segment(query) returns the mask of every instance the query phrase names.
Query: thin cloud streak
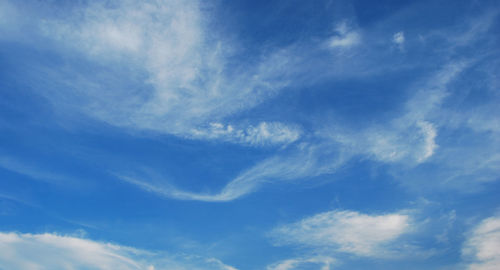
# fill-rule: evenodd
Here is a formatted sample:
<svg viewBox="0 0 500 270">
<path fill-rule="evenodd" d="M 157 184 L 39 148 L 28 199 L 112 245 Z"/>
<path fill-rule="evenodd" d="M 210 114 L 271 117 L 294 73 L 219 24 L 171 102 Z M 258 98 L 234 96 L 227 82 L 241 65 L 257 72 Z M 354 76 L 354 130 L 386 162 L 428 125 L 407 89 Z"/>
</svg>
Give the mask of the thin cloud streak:
<svg viewBox="0 0 500 270">
<path fill-rule="evenodd" d="M 283 270 L 300 269 L 304 269 L 301 267 L 310 267 L 315 266 L 315 269 L 326 270 L 330 270 L 333 265 L 335 265 L 336 260 L 330 257 L 318 256 L 316 257 L 304 257 L 289 259 L 277 262 L 267 266 L 266 270 Z"/>
</svg>

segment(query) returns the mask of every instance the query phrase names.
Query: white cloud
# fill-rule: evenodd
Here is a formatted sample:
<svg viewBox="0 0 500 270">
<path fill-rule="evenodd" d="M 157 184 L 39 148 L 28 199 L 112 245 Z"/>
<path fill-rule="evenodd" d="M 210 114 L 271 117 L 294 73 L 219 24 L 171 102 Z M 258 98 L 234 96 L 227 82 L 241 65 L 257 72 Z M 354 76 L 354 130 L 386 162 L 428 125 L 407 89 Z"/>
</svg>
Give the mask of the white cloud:
<svg viewBox="0 0 500 270">
<path fill-rule="evenodd" d="M 332 47 L 350 47 L 355 45 L 359 43 L 360 41 L 360 35 L 356 32 L 350 32 L 340 36 L 332 37 L 330 40 L 329 45 Z"/>
<path fill-rule="evenodd" d="M 227 265 L 214 258 L 204 258 L 197 256 L 168 256 L 108 243 L 103 243 L 71 236 L 64 236 L 53 234 L 25 234 L 0 232 L 0 269 L 21 269 L 32 270 L 55 269 L 93 269 L 108 270 L 112 269 L 135 270 L 142 270 L 193 269 L 236 270 L 232 267 Z"/>
<path fill-rule="evenodd" d="M 426 161 L 434 155 L 438 146 L 435 141 L 438 131 L 436 125 L 426 119 L 436 110 L 447 95 L 447 86 L 464 68 L 465 64 L 451 64 L 439 72 L 425 84 L 419 85 L 415 95 L 406 104 L 404 114 L 387 123 L 372 126 L 362 130 L 348 131 L 335 126 L 332 130 L 326 129 L 315 134 L 320 140 L 314 144 L 302 144 L 283 154 L 278 154 L 261 162 L 241 173 L 227 184 L 221 191 L 213 193 L 198 193 L 180 190 L 165 182 L 151 181 L 144 177 L 132 177 L 119 174 L 120 179 L 138 186 L 148 191 L 170 198 L 185 200 L 218 201 L 230 201 L 255 191 L 265 184 L 272 182 L 287 181 L 316 176 L 333 172 L 353 156 L 362 154 L 378 161 L 414 166 Z M 296 140 L 300 133 L 278 123 L 270 128 L 268 123 L 259 125 L 255 132 L 237 130 L 232 126 L 219 123 L 212 123 L 209 129 L 193 132 L 202 136 L 238 140 L 247 144 L 270 143 L 262 138 L 285 138 L 280 143 L 286 143 Z M 280 134 L 284 134 L 280 136 L 265 136 L 260 134 Z"/>
<path fill-rule="evenodd" d="M 397 44 L 399 45 L 403 45 L 405 41 L 405 39 L 404 32 L 400 31 L 402 32 L 398 32 L 393 35 L 393 37 L 392 41 Z"/>
<path fill-rule="evenodd" d="M 420 131 L 423 135 L 424 142 L 423 145 L 424 145 L 420 155 L 417 159 L 417 162 L 422 162 L 433 155 L 434 152 L 437 147 L 435 140 L 437 133 L 436 129 L 433 124 L 430 123 L 425 121 L 420 121 L 416 123 L 418 124 L 417 125 L 420 129 Z"/>
<path fill-rule="evenodd" d="M 116 74 L 102 78 L 82 78 L 58 69 L 52 80 L 67 83 L 67 87 L 47 87 L 46 97 L 57 106 L 76 107 L 93 116 L 114 125 L 134 129 L 149 130 L 190 138 L 228 141 L 252 146 L 283 145 L 298 141 L 303 131 L 295 125 L 266 121 L 245 125 L 227 119 L 268 99 L 295 80 L 297 74 L 304 75 L 304 64 L 310 62 L 308 56 L 318 54 L 319 49 L 309 44 L 315 53 L 308 54 L 309 50 L 299 46 L 272 51 L 250 65 L 233 66 L 228 63 L 233 45 L 207 30 L 208 17 L 200 9 L 197 1 L 171 1 L 141 2 L 124 1 L 106 5 L 97 2 L 64 16 L 49 17 L 40 22 L 46 37 L 59 41 L 68 51 L 80 53 L 88 59 L 114 71 L 119 66 L 130 70 L 124 74 L 142 74 L 138 88 L 116 83 Z M 402 115 L 384 123 L 380 123 L 357 130 L 327 129 L 307 147 L 295 147 L 290 156 L 279 153 L 249 168 L 233 179 L 219 192 L 201 194 L 184 191 L 141 177 L 124 177 L 123 179 L 145 189 L 171 198 L 216 201 L 231 200 L 257 190 L 264 183 L 310 177 L 332 172 L 353 155 L 362 155 L 386 163 L 415 165 L 433 160 L 439 148 L 436 141 L 441 125 L 436 113 L 449 92 L 446 86 L 467 66 L 461 62 L 444 67 L 435 77 L 425 78 L 424 83 L 415 86 L 415 94 L 406 104 Z M 360 44 L 361 32 L 343 23 L 337 26 L 335 36 L 328 41 L 332 47 L 344 48 Z M 326 67 L 324 60 L 317 66 Z M 342 63 L 338 70 L 346 70 Z M 494 166 L 495 159 L 487 165 Z M 358 73 L 356 67 L 351 73 Z M 339 151 L 336 155 L 330 151 Z M 404 33 L 398 39 L 404 38 Z"/>
<path fill-rule="evenodd" d="M 302 178 L 311 177 L 334 172 L 337 168 L 343 164 L 348 157 L 338 150 L 335 145 L 329 144 L 320 144 L 314 145 L 302 144 L 282 153 L 261 161 L 254 166 L 244 171 L 225 185 L 219 192 L 211 193 L 199 193 L 180 190 L 170 184 L 167 180 L 142 176 L 128 175 L 118 173 L 114 174 L 120 179 L 131 184 L 133 184 L 147 191 L 169 198 L 184 200 L 217 201 L 230 201 L 241 197 L 255 191 L 265 184 L 297 180 Z"/>
<path fill-rule="evenodd" d="M 57 42 L 57 53 L 74 57 L 82 57 L 92 64 L 105 68 L 106 72 L 87 74 L 79 70 L 80 66 L 69 63 L 70 68 L 54 68 L 42 67 L 36 74 L 42 74 L 52 85 L 38 90 L 60 111 L 76 110 L 113 125 L 133 129 L 146 130 L 197 139 L 219 139 L 256 146 L 285 143 L 295 140 L 299 133 L 280 124 L 262 122 L 256 126 L 238 127 L 242 135 L 222 135 L 216 129 L 214 134 L 204 128 L 213 123 L 222 123 L 228 117 L 250 108 L 273 96 L 288 83 L 287 78 L 289 56 L 281 49 L 262 55 L 261 61 L 250 61 L 236 65 L 228 62 L 233 50 L 238 45 L 225 40 L 221 32 L 211 31 L 207 5 L 203 11 L 198 1 L 167 0 L 91 2 L 80 5 L 76 8 L 57 12 L 51 7 L 37 16 L 31 16 L 19 6 L 16 11 L 31 24 L 28 28 L 44 39 Z M 29 33 L 29 38 L 36 42 L 35 34 Z"/>
<path fill-rule="evenodd" d="M 289 259 L 277 262 L 267 266 L 266 270 L 283 270 L 300 269 L 304 269 L 305 267 L 310 268 L 324 270 L 330 270 L 335 261 L 332 257 L 328 257 L 316 256 L 318 257 L 297 258 Z"/>
<path fill-rule="evenodd" d="M 326 130 L 321 132 L 320 135 L 340 143 L 342 148 L 351 153 L 351 155 L 362 154 L 374 160 L 392 164 L 403 164 L 412 166 L 424 162 L 432 156 L 438 146 L 435 140 L 437 133 L 437 129 L 434 124 L 427 121 L 404 122 L 397 119 L 385 125 L 375 125 L 363 130 L 352 131 L 350 130 Z"/>
<path fill-rule="evenodd" d="M 335 126 L 333 130 L 326 129 L 315 134 L 320 140 L 314 144 L 302 144 L 295 147 L 288 152 L 276 155 L 261 162 L 241 173 L 227 184 L 221 191 L 213 193 L 198 193 L 180 190 L 165 181 L 152 180 L 142 176 L 137 177 L 118 174 L 119 178 L 151 192 L 170 198 L 185 200 L 218 201 L 230 201 L 255 191 L 266 183 L 286 181 L 312 177 L 333 172 L 353 156 L 363 154 L 373 159 L 388 163 L 407 164 L 413 166 L 426 161 L 434 154 L 438 146 L 435 141 L 437 134 L 437 127 L 432 123 L 426 120 L 439 106 L 442 101 L 447 95 L 446 85 L 457 76 L 465 66 L 461 64 L 453 64 L 446 67 L 421 87 L 405 106 L 406 110 L 404 114 L 383 125 L 375 125 L 364 130 L 348 131 Z M 256 143 L 260 141 L 248 138 L 260 138 L 260 135 L 247 137 L 250 132 L 237 131 L 233 126 L 214 122 L 208 130 L 196 132 L 204 132 L 203 136 L 209 136 L 243 140 L 247 143 Z M 289 132 L 286 126 L 276 124 L 278 128 L 274 128 L 272 133 L 279 133 L 286 130 L 283 142 L 295 140 L 294 132 Z M 239 132 L 245 136 L 233 136 Z M 261 133 L 263 128 L 259 128 L 257 134 Z"/>
<path fill-rule="evenodd" d="M 397 162 L 405 164 L 414 165 L 427 161 L 430 157 L 434 155 L 438 146 L 435 140 L 438 134 L 438 126 L 429 120 L 434 118 L 444 99 L 448 96 L 449 92 L 447 88 L 448 84 L 455 79 L 466 66 L 464 63 L 455 63 L 446 66 L 435 75 L 430 78 L 423 84 L 414 86 L 416 88 L 415 94 L 406 102 L 404 113 L 397 117 L 386 123 L 373 125 L 361 130 L 341 130 L 338 126 L 333 130 L 326 130 L 319 133 L 320 135 L 338 142 L 355 154 L 363 154 L 380 161 L 389 163 L 393 163 Z"/>
<path fill-rule="evenodd" d="M 414 162 L 419 163 L 423 162 L 433 155 L 434 151 L 437 147 L 435 140 L 437 133 L 436 129 L 432 123 L 425 121 L 418 121 L 413 124 L 406 123 L 402 126 L 396 125 L 386 130 L 380 129 L 368 130 L 367 135 L 368 144 L 366 148 L 376 159 L 386 162 L 404 161 L 408 163 Z"/>
<path fill-rule="evenodd" d="M 361 40 L 361 36 L 360 35 L 357 31 L 353 30 L 350 29 L 346 22 L 343 22 L 336 27 L 336 35 L 330 38 L 328 43 L 330 47 L 335 48 L 348 48 L 353 46 L 359 44 Z"/>
<path fill-rule="evenodd" d="M 462 250 L 463 255 L 472 262 L 468 265 L 467 269 L 474 270 L 497 270 L 500 266 L 500 217 L 494 216 L 484 220 L 476 227 L 473 230 L 466 240 Z"/>
<path fill-rule="evenodd" d="M 286 144 L 291 143 L 299 139 L 301 132 L 300 128 L 293 126 L 288 126 L 278 122 L 261 122 L 256 126 L 249 126 L 244 129 L 238 128 L 232 125 L 213 122 L 207 128 L 201 129 L 194 129 L 191 135 L 195 138 L 216 139 L 256 146 L 261 145 Z"/>
<path fill-rule="evenodd" d="M 386 257 L 394 254 L 396 250 L 392 245 L 402 235 L 412 230 L 412 225 L 410 216 L 400 213 L 380 215 L 369 215 L 351 211 L 330 211 L 306 218 L 298 222 L 288 225 L 283 226 L 273 230 L 272 235 L 280 245 L 293 245 L 301 247 L 308 247 L 320 251 L 349 253 L 360 256 L 375 257 Z"/>
</svg>

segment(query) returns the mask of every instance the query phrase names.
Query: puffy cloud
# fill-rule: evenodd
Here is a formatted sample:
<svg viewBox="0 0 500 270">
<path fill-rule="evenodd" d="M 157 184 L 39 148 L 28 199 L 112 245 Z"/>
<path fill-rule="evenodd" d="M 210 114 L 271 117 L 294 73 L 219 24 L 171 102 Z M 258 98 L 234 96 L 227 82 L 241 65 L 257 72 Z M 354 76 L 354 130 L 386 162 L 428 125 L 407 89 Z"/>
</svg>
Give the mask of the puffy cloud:
<svg viewBox="0 0 500 270">
<path fill-rule="evenodd" d="M 133 270 L 194 269 L 235 270 L 233 267 L 226 265 L 214 258 L 204 258 L 197 256 L 167 256 L 114 244 L 97 242 L 91 240 L 48 233 L 39 234 L 0 233 L 0 269 L 22 269 L 31 270 L 54 269 L 98 269 L 102 270 L 115 269 Z"/>
<path fill-rule="evenodd" d="M 281 245 L 293 245 L 303 247 L 307 247 L 318 250 L 348 253 L 360 256 L 375 257 L 385 257 L 393 254 L 395 251 L 392 246 L 399 237 L 412 230 L 412 225 L 410 216 L 399 213 L 380 215 L 369 215 L 351 211 L 331 211 L 312 216 L 292 224 L 282 226 L 275 229 L 271 235 L 275 238 L 277 243 Z"/>
<path fill-rule="evenodd" d="M 474 270 L 496 270 L 500 265 L 500 216 L 495 216 L 483 220 L 480 224 L 476 226 L 468 237 L 463 247 L 462 252 L 465 257 L 472 261 L 468 266 L 467 269 Z"/>
</svg>

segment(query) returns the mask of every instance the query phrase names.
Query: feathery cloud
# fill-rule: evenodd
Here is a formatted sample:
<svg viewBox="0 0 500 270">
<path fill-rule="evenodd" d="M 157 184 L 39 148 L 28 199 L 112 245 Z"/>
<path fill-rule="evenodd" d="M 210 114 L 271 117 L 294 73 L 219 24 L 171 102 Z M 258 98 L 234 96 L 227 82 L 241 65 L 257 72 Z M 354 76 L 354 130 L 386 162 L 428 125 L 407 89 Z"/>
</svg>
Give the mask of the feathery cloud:
<svg viewBox="0 0 500 270">
<path fill-rule="evenodd" d="M 396 253 L 395 242 L 402 235 L 409 232 L 413 229 L 412 224 L 411 217 L 405 214 L 399 213 L 380 215 L 369 215 L 351 211 L 331 211 L 312 216 L 292 224 L 279 227 L 274 230 L 271 235 L 276 239 L 276 243 L 280 245 L 293 245 L 301 247 L 306 247 L 321 251 L 349 253 L 360 256 L 373 257 L 386 257 Z"/>
<path fill-rule="evenodd" d="M 264 122 L 244 127 L 240 123 L 233 129 L 220 130 L 218 126 L 228 117 L 253 107 L 265 100 L 271 98 L 288 84 L 286 77 L 288 57 L 280 50 L 272 51 L 254 63 L 237 64 L 230 62 L 234 45 L 224 39 L 223 34 L 209 31 L 210 18 L 200 7 L 199 1 L 128 1 L 90 2 L 79 5 L 79 9 L 70 9 L 60 13 L 48 9 L 42 14 L 24 21 L 32 33 L 23 39 L 36 43 L 36 37 L 58 43 L 56 49 L 58 55 L 70 55 L 69 59 L 81 57 L 90 64 L 107 70 L 97 76 L 83 72 L 80 65 L 69 63 L 71 69 L 55 67 L 42 67 L 36 73 L 43 73 L 52 86 L 37 90 L 51 102 L 56 110 L 75 110 L 115 126 L 138 130 L 146 130 L 193 139 L 215 139 L 255 146 L 286 144 L 295 141 L 300 135 L 296 126 L 289 127 L 282 123 Z M 30 16 L 24 14 L 17 17 L 18 21 Z"/>
<path fill-rule="evenodd" d="M 110 269 L 139 270 L 193 269 L 236 270 L 232 267 L 227 265 L 214 258 L 204 258 L 197 256 L 174 256 L 154 253 L 109 243 L 103 243 L 71 236 L 63 236 L 49 233 L 41 234 L 25 234 L 0 232 L 0 268 L 5 269 L 93 269 L 106 270 Z"/>
<path fill-rule="evenodd" d="M 312 257 L 298 258 L 289 259 L 277 262 L 267 266 L 266 270 L 284 270 L 299 269 L 303 269 L 304 267 L 317 269 L 324 270 L 330 270 L 335 263 L 335 259 L 328 257 L 321 256 Z"/>
<path fill-rule="evenodd" d="M 475 270 L 492 270 L 497 269 L 500 265 L 500 217 L 494 216 L 484 220 L 472 230 L 465 243 L 462 250 L 462 254 L 471 262 L 466 269 Z"/>
</svg>

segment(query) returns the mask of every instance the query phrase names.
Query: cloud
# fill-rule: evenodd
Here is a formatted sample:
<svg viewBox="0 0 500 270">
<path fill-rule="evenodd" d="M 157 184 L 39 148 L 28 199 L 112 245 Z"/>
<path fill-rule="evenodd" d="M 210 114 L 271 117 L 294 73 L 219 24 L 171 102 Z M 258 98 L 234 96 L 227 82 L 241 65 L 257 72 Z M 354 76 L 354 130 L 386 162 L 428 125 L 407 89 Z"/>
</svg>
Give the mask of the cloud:
<svg viewBox="0 0 500 270">
<path fill-rule="evenodd" d="M 400 45 L 402 45 L 405 41 L 405 39 L 404 32 L 400 31 L 402 32 L 398 32 L 393 35 L 393 37 L 392 41 L 397 44 Z"/>
<path fill-rule="evenodd" d="M 219 192 L 211 193 L 198 193 L 181 190 L 172 185 L 166 180 L 160 180 L 143 176 L 127 175 L 115 173 L 118 178 L 128 183 L 133 184 L 147 191 L 169 198 L 184 200 L 195 200 L 215 202 L 230 201 L 241 197 L 257 190 L 264 184 L 291 181 L 303 178 L 316 176 L 334 171 L 345 162 L 345 158 L 342 153 L 336 151 L 335 145 L 305 145 L 296 146 L 291 149 L 259 162 L 254 166 L 244 171 L 225 185 Z"/>
<path fill-rule="evenodd" d="M 353 156 L 361 156 L 376 161 L 409 168 L 428 162 L 450 163 L 442 154 L 449 150 L 438 142 L 443 128 L 447 128 L 441 116 L 443 101 L 453 92 L 447 88 L 469 64 L 460 60 L 452 61 L 435 74 L 425 77 L 407 90 L 415 93 L 405 104 L 402 112 L 388 121 L 375 123 L 353 130 L 330 121 L 310 133 L 299 125 L 276 121 L 257 121 L 238 119 L 239 113 L 254 107 L 263 101 L 273 97 L 287 86 L 318 82 L 321 76 L 361 76 L 360 66 L 356 64 L 357 56 L 330 55 L 325 61 L 325 41 L 333 48 L 352 47 L 361 42 L 361 32 L 345 22 L 337 25 L 334 36 L 320 42 L 321 47 L 313 43 L 296 44 L 285 48 L 276 48 L 236 65 L 231 60 L 234 44 L 224 39 L 223 34 L 209 31 L 209 17 L 196 1 L 172 1 L 140 2 L 124 1 L 105 3 L 93 2 L 66 12 L 50 13 L 41 19 L 35 19 L 33 26 L 46 38 L 58 42 L 58 53 L 79 56 L 112 72 L 100 76 L 82 74 L 78 67 L 57 69 L 46 72 L 48 81 L 55 82 L 56 87 L 46 87 L 40 90 L 59 110 L 78 110 L 113 125 L 136 130 L 146 130 L 193 139 L 226 141 L 251 146 L 270 146 L 296 144 L 288 151 L 281 150 L 243 171 L 220 191 L 203 194 L 180 190 L 166 181 L 150 180 L 147 176 L 119 173 L 121 179 L 166 197 L 186 200 L 229 201 L 258 190 L 264 184 L 312 177 L 333 172 Z M 495 127 L 496 121 L 478 116 L 473 119 L 484 119 L 482 127 Z M 498 159 L 495 157 L 481 165 L 488 168 L 494 167 Z M 377 52 L 371 49 L 361 55 L 372 59 Z M 405 37 L 403 31 L 397 40 Z M 328 72 L 316 72 L 320 69 Z"/>
<path fill-rule="evenodd" d="M 251 125 L 243 129 L 234 127 L 233 125 L 213 122 L 207 128 L 201 129 L 194 129 L 192 132 L 194 138 L 215 139 L 256 146 L 262 145 L 289 144 L 299 139 L 302 132 L 300 128 L 295 126 L 290 126 L 277 122 L 261 122 L 256 126 Z"/>
<path fill-rule="evenodd" d="M 464 257 L 471 261 L 467 268 L 471 270 L 492 270 L 497 269 L 500 265 L 500 217 L 494 216 L 484 220 L 474 228 L 466 240 L 462 249 L 462 253 Z"/>
<path fill-rule="evenodd" d="M 397 251 L 395 244 L 397 239 L 401 236 L 411 231 L 413 227 L 410 216 L 405 214 L 399 213 L 379 215 L 369 215 L 351 211 L 331 211 L 318 214 L 304 219 L 295 223 L 279 227 L 273 230 L 271 235 L 279 245 L 290 245 L 310 248 L 314 250 L 326 252 L 337 252 L 353 254 L 358 256 L 373 257 L 385 257 L 395 254 Z"/>
<path fill-rule="evenodd" d="M 304 269 L 304 267 L 311 268 L 311 269 L 330 270 L 332 265 L 335 263 L 335 259 L 328 257 L 309 257 L 307 258 L 299 258 L 289 259 L 277 262 L 267 266 L 266 270 L 281 270 L 300 269 Z"/>
<path fill-rule="evenodd" d="M 24 269 L 28 270 L 43 269 L 99 269 L 106 270 L 110 269 L 137 270 L 195 269 L 236 270 L 232 267 L 227 265 L 214 258 L 204 258 L 192 255 L 179 255 L 175 256 L 155 253 L 108 243 L 103 243 L 71 236 L 63 236 L 55 234 L 25 234 L 0 232 L 0 269 Z"/>
<path fill-rule="evenodd" d="M 353 157 L 359 156 L 390 165 L 389 169 L 395 178 L 403 180 L 409 185 L 421 183 L 422 179 L 432 179 L 431 186 L 450 186 L 450 181 L 457 178 L 464 178 L 469 183 L 481 182 L 484 177 L 488 181 L 496 178 L 498 155 L 478 155 L 471 159 L 470 149 L 463 149 L 467 154 L 453 154 L 455 146 L 437 144 L 440 129 L 450 129 L 442 104 L 455 92 L 450 88 L 470 65 L 465 62 L 457 62 L 448 64 L 422 81 L 418 81 L 408 89 L 414 93 L 404 104 L 402 112 L 389 121 L 374 124 L 354 130 L 330 122 L 314 133 L 314 142 L 302 142 L 284 151 L 280 151 L 268 158 L 243 171 L 236 177 L 232 179 L 219 191 L 200 193 L 177 189 L 168 180 L 152 179 L 144 175 L 116 173 L 123 180 L 164 197 L 183 200 L 220 201 L 231 201 L 256 191 L 265 184 L 296 181 L 321 175 L 334 173 Z M 271 143 L 265 140 L 255 139 L 261 136 L 250 136 L 249 130 L 237 129 L 232 126 L 213 122 L 209 128 L 201 131 L 203 135 L 242 141 L 246 144 Z M 273 127 L 268 123 L 258 125 L 257 133 L 284 134 L 284 136 L 270 136 L 287 138 L 279 142 L 294 141 L 300 132 L 275 122 Z M 422 177 L 420 164 L 431 164 L 440 171 L 426 171 Z M 264 128 L 273 132 L 263 132 Z M 484 149 L 491 151 L 491 146 Z"/>
<path fill-rule="evenodd" d="M 243 119 L 242 123 L 223 124 L 227 118 L 250 108 L 275 95 L 288 84 L 287 75 L 290 57 L 283 48 L 250 58 L 247 62 L 237 64 L 231 61 L 233 47 L 240 46 L 224 39 L 223 33 L 211 31 L 208 4 L 202 12 L 199 1 L 158 0 L 146 1 L 93 1 L 77 4 L 75 8 L 63 7 L 54 8 L 42 3 L 37 13 L 19 3 L 7 2 L 2 4 L 13 10 L 9 20 L 21 21 L 27 30 L 24 37 L 6 37 L 18 42 L 33 42 L 31 45 L 42 44 L 46 49 L 66 58 L 65 68 L 43 66 L 39 67 L 33 66 L 33 74 L 43 74 L 44 80 L 50 84 L 37 88 L 38 94 L 45 96 L 55 109 L 65 114 L 69 111 L 77 111 L 112 125 L 135 130 L 146 130 L 193 139 L 218 140 L 255 146 L 287 144 L 300 137 L 300 128 L 275 122 L 252 123 Z M 106 71 L 88 73 L 85 64 Z M 8 30 L 18 24 L 1 25 Z M 227 129 L 221 130 L 218 125 L 224 125 Z"/>
<path fill-rule="evenodd" d="M 403 123 L 399 123 L 395 122 L 391 125 L 385 126 L 377 126 L 371 127 L 357 134 L 350 132 L 346 134 L 334 134 L 334 139 L 344 144 L 344 147 L 348 147 L 355 153 L 359 154 L 361 153 L 375 160 L 390 163 L 417 164 L 423 162 L 433 155 L 434 151 L 437 147 L 435 140 L 437 133 L 435 126 L 431 123 L 426 121 L 418 121 L 413 123 L 409 122 Z"/>
<path fill-rule="evenodd" d="M 415 93 L 406 103 L 402 114 L 385 123 L 371 125 L 363 129 L 351 130 L 339 127 L 327 128 L 319 132 L 319 136 L 338 142 L 355 155 L 362 154 L 376 160 L 388 163 L 401 163 L 413 166 L 426 161 L 433 156 L 438 146 L 435 140 L 438 135 L 438 126 L 431 122 L 443 101 L 449 94 L 447 87 L 467 66 L 463 63 L 451 63 L 444 67 L 424 83 L 413 86 Z"/>
<path fill-rule="evenodd" d="M 74 184 L 77 182 L 73 177 L 69 177 L 65 175 L 52 172 L 52 171 L 21 161 L 16 158 L 5 156 L 0 156 L 0 168 L 2 168 L 18 174 L 27 176 L 31 178 L 53 184 L 61 185 Z"/>
<path fill-rule="evenodd" d="M 64 111 L 75 110 L 112 125 L 135 130 L 144 130 L 194 139 L 221 140 L 255 146 L 286 144 L 297 139 L 299 135 L 296 128 L 286 127 L 282 123 L 262 122 L 245 126 L 237 123 L 234 132 L 220 130 L 212 125 L 226 122 L 226 118 L 253 107 L 276 94 L 288 84 L 287 79 L 288 56 L 280 49 L 254 57 L 243 63 L 237 64 L 230 60 L 237 45 L 225 39 L 223 33 L 211 31 L 208 4 L 203 11 L 198 1 L 135 1 L 127 0 L 106 2 L 92 1 L 61 11 L 42 4 L 41 15 L 31 16 L 19 6 L 17 10 L 25 19 L 30 25 L 27 39 L 37 44 L 37 38 L 44 40 L 43 44 L 61 56 L 66 56 L 68 68 L 42 66 L 34 73 L 43 75 L 51 85 L 37 90 L 51 102 L 56 110 Z M 87 72 L 81 63 L 85 63 L 106 72 Z"/>
<path fill-rule="evenodd" d="M 134 176 L 117 173 L 119 178 L 150 192 L 169 198 L 185 200 L 218 201 L 230 201 L 241 197 L 257 190 L 264 184 L 295 180 L 334 172 L 353 156 L 363 155 L 375 160 L 391 164 L 396 163 L 413 166 L 423 163 L 433 155 L 438 146 L 435 140 L 438 133 L 437 128 L 434 124 L 426 120 L 430 114 L 436 110 L 447 95 L 446 87 L 466 66 L 462 64 L 450 64 L 430 78 L 429 82 L 419 86 L 414 96 L 407 101 L 404 114 L 383 125 L 375 125 L 364 129 L 352 131 L 335 126 L 331 129 L 327 128 L 315 133 L 316 143 L 302 143 L 286 151 L 277 154 L 260 162 L 241 173 L 218 192 L 212 193 L 198 193 L 180 190 L 170 184 L 165 180 L 161 181 L 150 179 L 144 176 Z M 230 126 L 214 122 L 204 136 L 232 136 L 239 133 Z M 272 133 L 279 133 L 285 130 L 283 137 L 292 142 L 298 135 L 289 136 L 295 132 L 289 132 L 288 128 L 276 123 Z M 248 136 L 249 132 L 238 131 L 243 135 L 236 139 L 259 138 L 259 136 Z M 263 129 L 269 129 L 268 124 L 262 125 L 257 134 L 261 134 Z"/>
<path fill-rule="evenodd" d="M 328 42 L 329 46 L 332 48 L 348 48 L 356 45 L 360 43 L 361 39 L 361 38 L 360 34 L 356 31 L 350 29 L 346 22 L 343 22 L 338 25 L 335 30 L 336 35 L 330 38 Z"/>
<path fill-rule="evenodd" d="M 439 126 L 431 121 L 436 121 L 433 117 L 440 109 L 441 104 L 449 94 L 447 87 L 468 66 L 463 63 L 450 63 L 425 81 L 414 86 L 415 94 L 405 103 L 404 112 L 388 122 L 369 126 L 361 129 L 351 130 L 330 123 L 327 127 L 315 133 L 316 139 L 315 143 L 303 143 L 277 154 L 260 162 L 246 170 L 230 181 L 219 192 L 209 193 L 198 193 L 180 190 L 170 184 L 165 180 L 161 181 L 150 179 L 144 176 L 134 176 L 119 174 L 119 178 L 151 192 L 170 198 L 185 200 L 218 201 L 230 201 L 241 197 L 257 190 L 264 184 L 282 182 L 314 177 L 320 175 L 333 173 L 352 157 L 361 155 L 376 161 L 387 163 L 395 166 L 396 172 L 401 164 L 405 171 L 422 163 L 427 162 L 434 156 L 438 147 L 436 141 Z M 249 132 L 237 131 L 231 126 L 217 123 L 213 123 L 204 136 L 233 136 L 239 132 L 240 136 L 226 138 L 246 140 Z M 287 127 L 276 123 L 272 133 L 279 133 L 285 130 L 283 138 L 292 138 L 281 142 L 294 141 L 297 136 L 290 136 Z M 255 143 L 259 140 L 245 142 Z"/>
</svg>

